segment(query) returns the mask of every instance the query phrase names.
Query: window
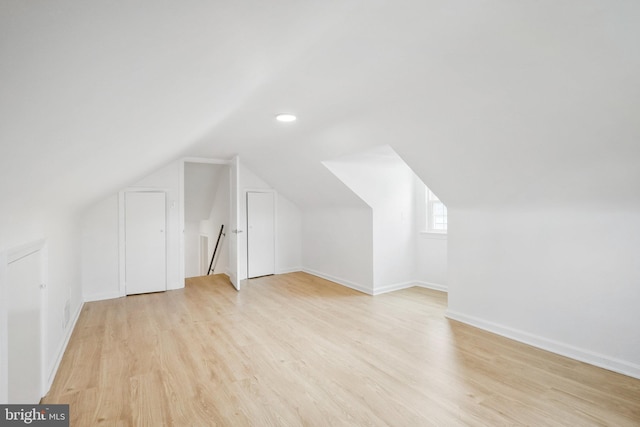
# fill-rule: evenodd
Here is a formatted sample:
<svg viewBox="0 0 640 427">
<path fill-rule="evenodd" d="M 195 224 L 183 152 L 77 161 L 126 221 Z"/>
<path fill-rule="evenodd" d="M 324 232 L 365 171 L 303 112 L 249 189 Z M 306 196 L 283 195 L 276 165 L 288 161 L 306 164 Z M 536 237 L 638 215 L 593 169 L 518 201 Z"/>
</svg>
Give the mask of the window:
<svg viewBox="0 0 640 427">
<path fill-rule="evenodd" d="M 432 191 L 427 188 L 426 190 L 427 198 L 426 196 L 427 208 L 427 232 L 446 233 L 447 231 L 447 208 Z"/>
</svg>

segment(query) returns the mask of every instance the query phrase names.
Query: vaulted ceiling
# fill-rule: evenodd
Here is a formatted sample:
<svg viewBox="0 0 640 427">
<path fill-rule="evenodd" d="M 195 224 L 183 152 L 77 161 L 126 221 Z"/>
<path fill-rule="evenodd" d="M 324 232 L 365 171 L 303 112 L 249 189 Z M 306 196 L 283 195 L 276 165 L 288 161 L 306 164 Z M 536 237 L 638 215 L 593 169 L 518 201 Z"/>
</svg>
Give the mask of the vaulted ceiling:
<svg viewBox="0 0 640 427">
<path fill-rule="evenodd" d="M 185 155 L 224 158 L 237 154 L 257 174 L 302 207 L 357 201 L 320 162 L 380 145 L 390 145 L 451 207 L 610 204 L 621 207 L 640 206 L 640 25 L 640 3 L 631 1 L 373 1 L 369 0 L 301 1 L 290 0 L 221 2 L 194 0 L 170 2 L 150 1 L 4 0 L 0 1 L 0 190 L 4 202 L 22 206 L 41 204 L 81 207 L 126 185 L 171 160 Z M 296 123 L 284 124 L 274 121 L 274 114 L 285 111 L 299 115 Z"/>
</svg>

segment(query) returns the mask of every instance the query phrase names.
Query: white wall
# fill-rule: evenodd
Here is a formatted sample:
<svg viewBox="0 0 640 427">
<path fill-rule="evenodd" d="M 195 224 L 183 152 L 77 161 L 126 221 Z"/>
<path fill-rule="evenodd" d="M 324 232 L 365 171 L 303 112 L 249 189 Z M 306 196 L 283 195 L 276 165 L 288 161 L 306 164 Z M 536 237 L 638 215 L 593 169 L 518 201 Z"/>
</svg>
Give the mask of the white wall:
<svg viewBox="0 0 640 427">
<path fill-rule="evenodd" d="M 637 327 L 640 323 L 640 265 L 638 261 L 640 244 L 640 211 L 598 211 L 586 209 L 506 210 L 449 210 L 450 235 L 449 248 L 450 279 L 449 286 L 449 316 L 549 350 L 640 378 L 640 337 Z"/>
<path fill-rule="evenodd" d="M 415 271 L 414 276 L 416 281 L 419 285 L 438 290 L 447 291 L 448 275 L 448 267 L 447 246 L 448 234 L 436 233 L 431 233 L 427 232 L 427 218 L 426 195 L 427 189 L 423 182 L 416 176 L 414 181 L 415 197 L 416 228 L 419 232 L 416 242 L 415 263 Z"/>
<path fill-rule="evenodd" d="M 200 229 L 200 221 L 185 221 L 184 234 L 184 247 L 185 269 L 185 277 L 192 277 L 201 276 L 200 267 L 199 243 Z"/>
<path fill-rule="evenodd" d="M 46 241 L 48 288 L 47 338 L 48 372 L 52 375 L 61 357 L 68 339 L 83 303 L 81 280 L 80 257 L 81 239 L 79 219 L 73 215 L 68 217 L 57 218 L 50 223 Z M 69 302 L 69 322 L 63 326 L 63 316 L 65 305 Z M 49 382 L 53 381 L 53 377 L 49 376 Z"/>
<path fill-rule="evenodd" d="M 114 194 L 94 204 L 81 213 L 82 248 L 81 267 L 83 298 L 87 301 L 115 298 L 124 295 L 120 287 L 120 246 L 113 246 L 118 245 L 120 228 L 123 224 L 124 206 L 121 206 L 118 194 Z M 174 161 L 123 190 L 132 191 L 146 189 L 152 189 L 166 192 L 167 208 L 167 289 L 177 289 L 185 286 L 182 278 L 180 256 L 180 239 L 182 232 L 179 205 L 182 179 L 181 161 Z"/>
<path fill-rule="evenodd" d="M 447 254 L 448 236 L 422 232 L 418 235 L 416 253 L 415 280 L 419 285 L 438 290 L 448 291 L 448 258 Z"/>
<path fill-rule="evenodd" d="M 184 209 L 185 221 L 198 221 L 207 219 L 210 213 L 214 200 L 220 179 L 222 174 L 227 172 L 228 166 L 221 164 L 197 163 L 185 161 L 184 166 Z"/>
<path fill-rule="evenodd" d="M 419 205 L 418 195 L 419 191 L 418 187 L 424 185 L 400 157 L 387 145 L 365 152 L 324 162 L 325 166 L 329 169 L 347 186 L 373 209 L 373 293 L 379 293 L 413 285 L 416 281 L 418 272 L 423 276 L 435 262 L 430 258 L 439 257 L 438 247 L 431 248 L 418 241 L 419 222 L 417 216 L 425 214 L 425 209 Z M 429 267 L 423 267 L 427 264 L 423 256 L 429 257 Z M 427 280 L 420 280 L 425 286 L 431 282 Z M 422 266 L 419 270 L 416 266 L 417 262 Z M 418 246 L 422 250 L 417 254 Z"/>
<path fill-rule="evenodd" d="M 112 249 L 118 238 L 118 227 L 111 215 L 118 212 L 117 197 L 113 195 L 89 208 L 83 214 L 82 224 L 83 230 L 83 252 L 87 252 L 82 261 L 83 288 L 87 301 L 121 296 L 119 288 L 112 280 L 118 273 L 118 252 Z M 179 204 L 182 179 L 181 161 L 176 161 L 141 179 L 126 190 L 147 189 L 155 189 L 167 192 L 167 265 L 168 289 L 176 289 L 184 286 L 180 271 L 180 236 L 183 232 L 180 220 Z M 185 266 L 186 276 L 199 275 L 198 237 L 202 232 L 209 235 L 210 256 L 213 251 L 218 234 L 220 225 L 224 223 L 227 234 L 229 230 L 229 178 L 227 173 L 221 173 L 210 217 L 206 221 L 185 223 L 185 254 L 189 256 L 190 261 Z M 301 215 L 296 206 L 282 196 L 277 196 L 276 272 L 295 271 L 301 269 Z M 246 222 L 246 201 L 245 192 L 249 189 L 272 189 L 269 185 L 241 164 L 240 175 L 240 187 L 242 191 L 241 208 L 241 223 L 244 230 Z M 228 272 L 228 253 L 225 236 L 219 249 L 220 254 L 215 273 Z M 246 278 L 246 233 L 241 233 L 239 243 L 245 256 L 239 259 L 241 279 Z"/>
<path fill-rule="evenodd" d="M 82 293 L 80 277 L 80 232 L 79 221 L 73 211 L 58 211 L 42 206 L 40 210 L 21 210 L 21 206 L 14 206 L 15 219 L 12 223 L 0 223 L 0 261 L 6 261 L 5 255 L 14 248 L 40 240 L 44 240 L 44 277 L 47 288 L 45 343 L 45 373 L 48 382 L 45 387 L 50 386 L 82 305 Z M 0 303 L 0 325 L 6 325 L 6 306 Z M 6 277 L 0 273 L 0 295 L 5 294 Z M 69 322 L 64 323 L 64 310 L 67 303 L 69 308 Z M 4 385 L 0 387 L 0 399 L 6 399 L 6 390 Z M 7 379 L 0 371 L 0 385 L 5 383 Z M 0 366 L 7 361 L 0 360 Z M 2 301 L 8 305 L 11 301 Z M 4 264 L 0 271 L 4 271 Z M 0 400 L 2 404 L 7 400 Z"/>
<path fill-rule="evenodd" d="M 83 213 L 81 222 L 82 236 L 81 272 L 84 301 L 89 301 L 120 297 L 119 270 L 119 216 L 118 195 L 114 194 L 90 207 Z"/>
<path fill-rule="evenodd" d="M 414 271 L 416 239 L 413 177 L 413 173 L 408 166 L 402 162 L 394 163 L 383 168 L 377 167 L 370 169 L 369 184 L 377 187 L 379 198 L 373 209 L 374 219 L 374 292 L 378 293 L 385 290 L 409 284 L 415 280 Z"/>
<path fill-rule="evenodd" d="M 302 215 L 300 209 L 290 201 L 281 195 L 277 195 L 276 202 L 277 203 L 276 224 L 277 235 L 276 242 L 276 274 L 280 274 L 302 270 Z"/>
<path fill-rule="evenodd" d="M 373 294 L 373 215 L 370 207 L 333 207 L 318 207 L 303 211 L 302 232 L 302 251 L 304 271 L 314 274 L 369 294 Z"/>
</svg>

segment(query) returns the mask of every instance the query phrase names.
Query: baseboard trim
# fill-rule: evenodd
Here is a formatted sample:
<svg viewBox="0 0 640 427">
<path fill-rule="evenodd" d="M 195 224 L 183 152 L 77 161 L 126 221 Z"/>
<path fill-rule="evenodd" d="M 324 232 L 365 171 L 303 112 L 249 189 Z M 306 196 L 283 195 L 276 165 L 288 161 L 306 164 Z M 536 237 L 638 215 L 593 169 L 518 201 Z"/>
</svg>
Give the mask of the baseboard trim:
<svg viewBox="0 0 640 427">
<path fill-rule="evenodd" d="M 290 273 L 303 271 L 302 267 L 292 267 L 290 268 L 286 268 L 278 269 L 276 272 L 276 274 L 286 274 Z"/>
<path fill-rule="evenodd" d="M 427 282 L 421 281 L 415 281 L 415 286 L 444 292 L 448 292 L 448 287 L 445 285 Z"/>
<path fill-rule="evenodd" d="M 70 326 L 67 330 L 65 337 L 58 349 L 57 355 L 53 365 L 49 372 L 49 374 L 44 395 L 45 395 L 49 392 L 56 375 L 64 354 L 68 345 L 70 339 L 75 328 L 81 312 L 84 306 L 84 302 L 82 302 L 74 314 L 72 321 L 70 322 Z"/>
<path fill-rule="evenodd" d="M 410 281 L 387 285 L 375 288 L 372 290 L 366 287 L 351 281 L 333 276 L 331 275 L 307 268 L 299 268 L 288 272 L 300 271 L 317 276 L 355 290 L 374 296 L 399 290 L 410 288 L 416 286 L 444 292 L 448 292 L 448 287 L 444 285 L 421 281 Z"/>
<path fill-rule="evenodd" d="M 378 287 L 374 287 L 373 295 L 378 295 L 395 291 L 410 288 L 416 286 L 416 282 L 412 281 L 407 281 L 409 282 L 405 282 Z"/>
<path fill-rule="evenodd" d="M 450 310 L 447 310 L 446 317 L 496 334 L 511 339 L 557 354 L 625 375 L 635 378 L 640 379 L 640 365 L 569 345 L 502 325 L 489 321 Z"/>
<path fill-rule="evenodd" d="M 358 291 L 364 293 L 368 295 L 373 295 L 372 290 L 366 287 L 351 281 L 343 279 L 311 269 L 303 268 L 301 271 L 333 282 L 338 284 Z"/>
<path fill-rule="evenodd" d="M 91 302 L 119 298 L 123 296 L 117 291 L 115 292 L 111 292 L 99 294 L 91 295 L 87 297 L 84 298 L 84 302 Z"/>
<path fill-rule="evenodd" d="M 373 295 L 378 295 L 386 293 L 409 288 L 414 287 L 420 287 L 438 291 L 447 292 L 448 290 L 447 286 L 428 282 L 418 281 L 409 281 L 400 283 L 388 285 L 377 288 L 374 289 Z"/>
</svg>

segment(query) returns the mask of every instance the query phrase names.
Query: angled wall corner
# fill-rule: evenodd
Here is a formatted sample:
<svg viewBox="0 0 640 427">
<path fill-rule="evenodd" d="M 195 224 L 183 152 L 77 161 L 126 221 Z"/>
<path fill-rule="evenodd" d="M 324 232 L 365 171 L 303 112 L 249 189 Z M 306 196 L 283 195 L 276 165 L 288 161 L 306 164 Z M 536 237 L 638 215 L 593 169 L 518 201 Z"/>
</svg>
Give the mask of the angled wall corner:
<svg viewBox="0 0 640 427">
<path fill-rule="evenodd" d="M 362 207 L 344 206 L 335 206 L 317 207 L 303 211 L 302 230 L 302 257 L 303 270 L 307 272 L 368 294 L 373 294 L 373 218 L 371 208 L 363 203 Z"/>
<path fill-rule="evenodd" d="M 377 294 L 415 285 L 446 287 L 443 283 L 435 285 L 431 276 L 427 280 L 429 268 L 424 266 L 431 262 L 421 256 L 430 252 L 421 249 L 426 244 L 419 240 L 420 224 L 424 222 L 421 218 L 425 213 L 424 206 L 424 199 L 419 197 L 420 187 L 424 188 L 424 184 L 398 154 L 390 146 L 382 146 L 371 150 L 340 158 L 323 162 L 328 169 L 372 209 L 372 226 L 371 230 L 373 275 L 371 293 Z M 446 242 L 445 245 L 440 244 L 433 250 L 442 252 L 446 267 Z"/>
</svg>

